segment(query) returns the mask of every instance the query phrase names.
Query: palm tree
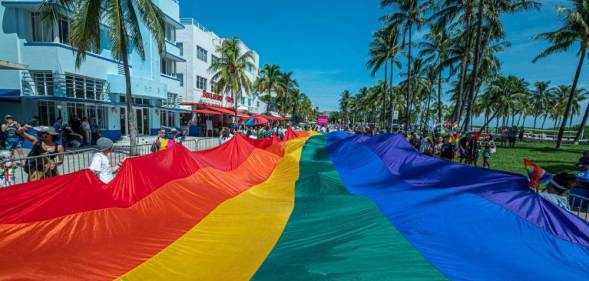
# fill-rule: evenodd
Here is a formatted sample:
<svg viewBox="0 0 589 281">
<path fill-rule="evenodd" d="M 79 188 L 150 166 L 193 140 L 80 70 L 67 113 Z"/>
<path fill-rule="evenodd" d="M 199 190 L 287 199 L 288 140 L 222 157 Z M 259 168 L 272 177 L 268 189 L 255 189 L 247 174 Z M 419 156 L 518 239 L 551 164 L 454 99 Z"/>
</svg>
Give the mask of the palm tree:
<svg viewBox="0 0 589 281">
<path fill-rule="evenodd" d="M 435 66 L 437 74 L 437 82 L 438 86 L 437 91 L 437 120 L 442 121 L 442 82 L 443 84 L 442 74 L 446 67 L 452 66 L 448 64 L 448 52 L 451 46 L 451 42 L 447 36 L 445 28 L 441 28 L 433 26 L 432 25 L 430 33 L 425 36 L 425 41 L 423 41 L 418 45 L 421 49 L 419 53 L 420 56 L 428 56 L 423 59 L 427 63 L 435 63 Z"/>
<path fill-rule="evenodd" d="M 527 84 L 524 79 L 519 79 L 516 77 L 511 75 L 506 77 L 499 75 L 488 86 L 483 94 L 480 98 L 484 102 L 485 106 L 494 112 L 488 117 L 485 123 L 480 129 L 481 133 L 495 117 L 509 117 L 510 113 L 512 115 L 517 114 L 517 109 L 522 100 L 527 98 L 528 93 Z"/>
<path fill-rule="evenodd" d="M 584 136 L 585 127 L 588 119 L 589 119 L 589 105 L 587 105 L 583 117 L 581 124 L 577 133 L 575 137 L 574 142 L 576 144 L 578 144 L 580 140 L 582 140 Z"/>
<path fill-rule="evenodd" d="M 579 60 L 568 99 L 559 131 L 556 144 L 556 148 L 560 148 L 564 134 L 568 119 L 571 113 L 575 91 L 576 91 L 580 75 L 589 44 L 589 0 L 571 0 L 573 8 L 566 8 L 562 7 L 558 9 L 558 13 L 562 16 L 563 23 L 561 27 L 555 31 L 542 33 L 535 36 L 535 39 L 545 39 L 552 45 L 539 54 L 533 61 L 535 62 L 541 59 L 558 52 L 564 52 L 577 43 L 579 44 Z"/>
<path fill-rule="evenodd" d="M 299 90 L 301 89 L 295 89 L 291 92 L 291 96 L 289 100 L 289 107 L 291 108 L 292 118 L 294 122 L 298 122 L 299 119 L 298 114 L 299 116 L 299 108 L 302 101 L 302 97 L 304 94 Z"/>
<path fill-rule="evenodd" d="M 282 100 L 282 112 L 286 113 L 287 110 L 286 105 L 288 104 L 289 96 L 292 92 L 296 90 L 298 86 L 298 84 L 297 80 L 293 78 L 293 72 L 282 72 L 279 76 L 280 89 L 282 89 L 278 92 L 279 98 L 283 99 Z"/>
<path fill-rule="evenodd" d="M 401 47 L 398 42 L 399 34 L 399 29 L 396 27 L 380 29 L 379 31 L 374 34 L 374 38 L 370 45 L 370 59 L 367 64 L 367 67 L 372 70 L 371 74 L 373 78 L 376 74 L 376 73 L 384 64 L 385 68 L 384 74 L 385 80 L 382 100 L 385 101 L 389 88 L 392 88 L 392 81 L 394 66 L 400 67 L 401 65 L 397 57 L 401 52 Z M 383 116 L 385 116 L 386 108 L 386 103 L 383 102 L 382 107 Z M 390 82 L 386 82 L 389 78 L 387 74 L 389 65 L 390 65 Z M 391 115 L 393 114 L 394 108 L 391 108 Z M 386 120 L 383 120 L 383 125 L 385 124 Z"/>
<path fill-rule="evenodd" d="M 129 64 L 129 50 L 134 49 L 143 61 L 145 57 L 143 35 L 140 29 L 140 21 L 144 23 L 148 30 L 156 41 L 158 50 L 161 55 L 165 54 L 164 25 L 162 14 L 152 2 L 143 0 L 113 1 L 90 0 L 86 1 L 68 0 L 60 0 L 54 1 L 44 0 L 41 9 L 44 19 L 55 22 L 61 17 L 67 17 L 67 13 L 73 11 L 70 42 L 76 53 L 75 67 L 79 68 L 86 57 L 87 53 L 101 53 L 100 43 L 101 41 L 100 24 L 105 21 L 110 26 L 109 39 L 111 47 L 111 54 L 115 60 L 122 62 L 124 70 L 126 87 L 125 96 L 126 100 L 131 153 L 136 154 L 137 137 L 136 116 L 133 112 L 133 105 L 131 79 Z"/>
<path fill-rule="evenodd" d="M 238 102 L 243 94 L 250 95 L 252 90 L 251 82 L 247 74 L 247 69 L 254 68 L 254 57 L 253 52 L 249 50 L 245 51 L 240 47 L 240 41 L 236 38 L 223 40 L 220 46 L 216 47 L 216 52 L 222 55 L 220 59 L 211 64 L 208 71 L 213 73 L 212 81 L 216 81 L 216 91 L 220 93 L 228 93 L 234 98 L 235 120 L 237 120 L 237 116 Z"/>
<path fill-rule="evenodd" d="M 383 17 L 382 19 L 392 28 L 402 28 L 403 40 L 402 46 L 405 47 L 405 38 L 407 35 L 407 53 L 408 59 L 407 68 L 408 80 L 412 80 L 411 74 L 413 73 L 411 69 L 412 63 L 413 27 L 419 30 L 425 21 L 424 14 L 430 6 L 430 1 L 410 0 L 381 0 L 381 7 L 387 7 L 392 6 L 396 8 L 394 12 Z M 411 105 L 410 103 L 413 98 L 413 91 L 412 86 L 410 83 L 407 89 L 407 96 L 406 100 L 407 104 L 406 109 L 406 115 L 405 130 L 409 127 L 410 118 L 409 117 L 410 113 L 408 109 L 410 109 Z"/>
<path fill-rule="evenodd" d="M 536 128 L 538 118 L 547 111 L 547 109 L 550 105 L 550 98 L 551 94 L 550 85 L 550 81 L 539 81 L 534 84 L 536 89 L 533 91 L 532 102 L 532 114 L 534 117 L 533 128 Z"/>
<path fill-rule="evenodd" d="M 343 91 L 340 97 L 339 105 L 341 113 L 344 115 L 346 124 L 346 126 L 349 122 L 349 111 L 351 99 L 351 95 L 350 91 L 346 90 L 344 91 Z"/>
<path fill-rule="evenodd" d="M 261 70 L 259 77 L 255 82 L 254 87 L 258 92 L 262 93 L 267 92 L 267 103 L 266 112 L 269 112 L 269 106 L 272 99 L 272 92 L 277 93 L 284 91 L 283 85 L 280 81 L 281 73 L 279 65 L 273 65 L 265 64 Z"/>
</svg>

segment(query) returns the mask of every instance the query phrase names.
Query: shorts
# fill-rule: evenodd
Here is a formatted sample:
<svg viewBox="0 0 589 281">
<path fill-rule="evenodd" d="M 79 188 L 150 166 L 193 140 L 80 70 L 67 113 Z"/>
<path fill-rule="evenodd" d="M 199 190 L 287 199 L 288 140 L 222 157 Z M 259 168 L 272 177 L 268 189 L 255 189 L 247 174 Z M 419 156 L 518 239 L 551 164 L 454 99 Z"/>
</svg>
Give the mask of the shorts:
<svg viewBox="0 0 589 281">
<path fill-rule="evenodd" d="M 483 153 L 483 158 L 489 158 L 491 157 L 491 153 L 490 151 L 486 151 L 484 152 Z"/>
<path fill-rule="evenodd" d="M 19 139 L 7 139 L 5 143 L 5 148 L 8 150 L 18 149 L 22 149 L 23 147 L 23 141 Z"/>
</svg>

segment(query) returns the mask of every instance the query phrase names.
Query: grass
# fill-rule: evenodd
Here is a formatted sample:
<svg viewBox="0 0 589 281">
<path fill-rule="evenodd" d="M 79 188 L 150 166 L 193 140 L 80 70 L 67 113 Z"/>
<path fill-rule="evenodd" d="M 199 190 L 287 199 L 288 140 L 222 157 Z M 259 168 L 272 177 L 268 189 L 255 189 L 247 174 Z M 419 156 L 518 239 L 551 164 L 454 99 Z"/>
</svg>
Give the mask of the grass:
<svg viewBox="0 0 589 281">
<path fill-rule="evenodd" d="M 544 143 L 518 142 L 515 148 L 504 147 L 497 143 L 497 153 L 493 154 L 491 160 L 491 167 L 494 169 L 507 171 L 524 175 L 527 174 L 522 159 L 527 158 L 536 163 L 549 172 L 553 174 L 564 172 L 573 172 L 575 164 L 581 156 L 581 152 L 585 150 L 589 150 L 589 145 L 563 145 L 561 149 L 556 150 L 553 143 Z M 479 165 L 482 165 L 482 159 L 480 159 Z"/>
</svg>

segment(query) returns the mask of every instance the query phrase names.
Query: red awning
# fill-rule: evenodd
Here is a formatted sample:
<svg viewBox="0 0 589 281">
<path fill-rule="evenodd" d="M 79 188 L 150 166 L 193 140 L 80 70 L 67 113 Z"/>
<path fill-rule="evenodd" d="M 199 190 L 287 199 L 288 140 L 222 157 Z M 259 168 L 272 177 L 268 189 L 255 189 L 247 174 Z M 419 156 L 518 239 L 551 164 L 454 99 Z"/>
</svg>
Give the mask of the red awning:
<svg viewBox="0 0 589 281">
<path fill-rule="evenodd" d="M 199 109 L 197 110 L 193 110 L 192 112 L 204 114 L 213 115 L 222 115 L 222 113 L 216 111 L 205 109 Z"/>
<path fill-rule="evenodd" d="M 208 109 L 219 112 L 224 114 L 231 115 L 235 115 L 235 112 L 233 110 L 221 107 L 211 106 L 207 106 Z"/>
</svg>

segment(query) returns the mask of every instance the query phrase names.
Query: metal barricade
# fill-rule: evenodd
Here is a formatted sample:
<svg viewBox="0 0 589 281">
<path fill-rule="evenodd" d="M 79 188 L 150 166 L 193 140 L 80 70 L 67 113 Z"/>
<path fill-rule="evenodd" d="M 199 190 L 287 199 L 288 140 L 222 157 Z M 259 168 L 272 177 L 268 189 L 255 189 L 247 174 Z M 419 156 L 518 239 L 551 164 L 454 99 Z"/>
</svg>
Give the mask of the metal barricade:
<svg viewBox="0 0 589 281">
<path fill-rule="evenodd" d="M 50 177 L 72 173 L 88 168 L 92 160 L 93 155 L 98 151 L 94 148 L 89 148 L 59 153 L 49 154 L 13 160 L 6 160 L 0 161 L 0 188 L 43 179 Z M 142 144 L 137 146 L 132 150 L 129 145 L 117 145 L 113 146 L 113 152 L 109 155 L 110 165 L 119 165 L 127 158 L 142 156 L 147 155 L 153 152 L 153 144 Z M 192 139 L 183 141 L 182 143 L 189 151 L 199 151 L 213 148 L 220 145 L 219 138 L 201 138 L 199 139 Z"/>
<path fill-rule="evenodd" d="M 65 153 L 55 153 L 29 157 L 23 159 L 5 160 L 0 162 L 0 187 L 4 187 L 43 179 L 55 176 L 67 174 L 87 168 L 90 164 L 92 157 L 96 150 L 92 148 L 88 149 L 84 149 L 64 152 Z"/>
<path fill-rule="evenodd" d="M 589 198 L 577 195 L 571 194 L 569 196 L 569 201 L 571 209 L 572 212 L 585 220 L 588 220 L 589 216 Z"/>
<path fill-rule="evenodd" d="M 197 151 L 205 150 L 210 149 L 216 147 L 220 145 L 220 140 L 217 138 L 202 138 L 197 140 Z"/>
<path fill-rule="evenodd" d="M 191 139 L 189 140 L 185 140 L 181 143 L 184 147 L 190 151 L 197 151 L 198 149 L 198 140 L 196 139 Z"/>
</svg>

